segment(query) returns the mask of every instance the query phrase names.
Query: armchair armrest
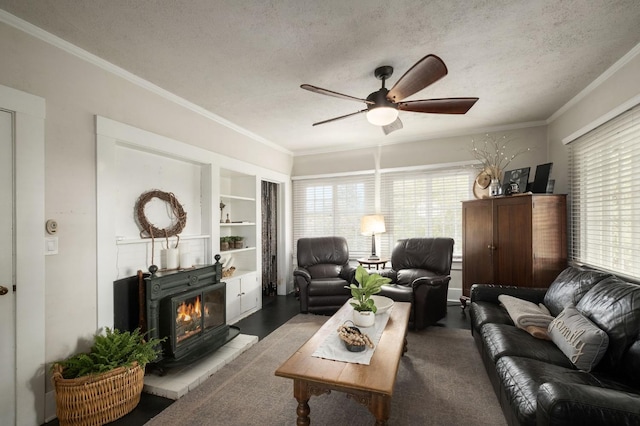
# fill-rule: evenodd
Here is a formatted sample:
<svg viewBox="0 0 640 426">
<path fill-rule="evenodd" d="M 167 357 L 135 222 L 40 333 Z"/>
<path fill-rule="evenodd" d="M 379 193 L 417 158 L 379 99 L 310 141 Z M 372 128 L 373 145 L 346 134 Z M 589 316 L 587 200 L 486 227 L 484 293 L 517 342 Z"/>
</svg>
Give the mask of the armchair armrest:
<svg viewBox="0 0 640 426">
<path fill-rule="evenodd" d="M 397 271 L 396 271 L 392 269 L 388 269 L 390 270 L 386 270 L 376 271 L 380 276 L 391 279 L 391 284 L 396 283 L 397 283 Z"/>
<path fill-rule="evenodd" d="M 540 386 L 537 399 L 537 425 L 582 425 L 586 424 L 593 425 L 635 425 L 640 424 L 640 395 L 611 389 L 579 384 L 571 384 L 548 382 Z"/>
<path fill-rule="evenodd" d="M 343 268 L 342 269 L 339 275 L 339 276 L 350 284 L 355 282 L 355 276 L 356 268 L 353 267 L 349 265 Z"/>
<path fill-rule="evenodd" d="M 423 285 L 436 286 L 449 283 L 452 277 L 448 275 L 442 275 L 444 276 L 422 277 L 415 279 L 412 283 L 412 287 L 415 289 Z"/>
<path fill-rule="evenodd" d="M 498 295 L 505 294 L 535 303 L 542 303 L 547 290 L 546 288 L 530 288 L 511 286 L 487 284 L 475 284 L 470 288 L 471 302 L 484 301 L 499 304 Z"/>
<path fill-rule="evenodd" d="M 305 268 L 301 267 L 297 267 L 294 271 L 293 273 L 294 277 L 300 277 L 308 283 L 311 281 L 311 276 L 310 274 Z"/>
</svg>

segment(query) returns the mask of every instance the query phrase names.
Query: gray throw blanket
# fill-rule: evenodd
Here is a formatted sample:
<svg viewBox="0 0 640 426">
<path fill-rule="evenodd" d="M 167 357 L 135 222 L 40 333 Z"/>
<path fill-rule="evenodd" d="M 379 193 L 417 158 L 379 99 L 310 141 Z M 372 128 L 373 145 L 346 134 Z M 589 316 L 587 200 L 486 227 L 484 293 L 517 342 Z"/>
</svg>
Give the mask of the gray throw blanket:
<svg viewBox="0 0 640 426">
<path fill-rule="evenodd" d="M 554 318 L 543 304 L 538 304 L 506 295 L 500 295 L 498 298 L 506 309 L 514 323 L 519 328 L 525 329 L 532 326 L 546 329 Z"/>
</svg>

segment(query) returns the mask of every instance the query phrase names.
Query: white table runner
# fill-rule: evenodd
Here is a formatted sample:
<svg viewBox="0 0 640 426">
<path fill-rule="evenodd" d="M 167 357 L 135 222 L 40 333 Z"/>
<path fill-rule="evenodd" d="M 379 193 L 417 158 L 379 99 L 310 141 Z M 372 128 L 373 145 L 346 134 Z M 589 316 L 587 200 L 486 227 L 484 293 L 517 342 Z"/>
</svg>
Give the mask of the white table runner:
<svg viewBox="0 0 640 426">
<path fill-rule="evenodd" d="M 374 349 L 367 347 L 363 352 L 352 352 L 347 349 L 344 343 L 337 334 L 337 326 L 335 332 L 329 334 L 322 344 L 315 350 L 312 356 L 337 361 L 369 365 L 374 352 L 389 319 L 392 308 L 381 314 L 376 314 L 374 326 L 368 327 L 358 327 L 362 333 L 367 334 L 374 345 Z M 341 326 L 345 321 L 353 319 L 353 307 L 335 315 L 341 315 L 338 322 Z M 352 326 L 352 323 L 347 324 Z"/>
</svg>

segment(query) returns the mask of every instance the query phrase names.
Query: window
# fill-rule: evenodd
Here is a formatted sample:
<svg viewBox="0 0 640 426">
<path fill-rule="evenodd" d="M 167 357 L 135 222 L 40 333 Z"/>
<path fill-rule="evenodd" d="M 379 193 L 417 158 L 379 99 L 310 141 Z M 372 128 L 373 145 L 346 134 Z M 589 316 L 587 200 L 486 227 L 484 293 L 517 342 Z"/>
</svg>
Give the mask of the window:
<svg viewBox="0 0 640 426">
<path fill-rule="evenodd" d="M 640 183 L 640 106 L 637 106 L 582 136 L 569 145 L 569 181 L 571 200 L 571 225 L 570 258 L 578 263 L 599 268 L 628 277 L 640 277 L 640 247 L 637 243 L 640 229 L 640 200 L 637 187 Z"/>
<path fill-rule="evenodd" d="M 381 178 L 381 197 L 387 232 L 382 235 L 382 251 L 388 254 L 398 239 L 414 237 L 450 237 L 454 239 L 454 258 L 462 258 L 462 209 L 461 202 L 473 198 L 471 191 L 477 170 L 470 168 L 456 168 L 444 170 L 426 170 L 414 172 L 404 172 L 382 173 Z"/>
<path fill-rule="evenodd" d="M 371 238 L 360 234 L 360 224 L 361 216 L 374 213 L 374 173 L 369 174 L 311 179 L 293 180 L 293 224 L 294 252 L 297 240 L 302 237 L 343 236 L 348 240 L 350 258 L 362 257 L 370 252 Z"/>
<path fill-rule="evenodd" d="M 293 225 L 294 251 L 298 238 L 337 235 L 347 238 L 351 258 L 368 257 L 371 252 L 371 237 L 360 235 L 360 221 L 362 216 L 376 213 L 374 200 L 379 196 L 381 207 L 380 212 L 385 218 L 386 232 L 379 235 L 377 253 L 388 257 L 397 239 L 415 237 L 450 237 L 455 239 L 454 257 L 460 258 L 462 251 L 462 201 L 473 198 L 472 185 L 478 170 L 470 167 L 456 167 L 447 169 L 395 172 L 381 172 L 379 195 L 376 192 L 375 173 L 345 176 L 293 180 Z"/>
</svg>

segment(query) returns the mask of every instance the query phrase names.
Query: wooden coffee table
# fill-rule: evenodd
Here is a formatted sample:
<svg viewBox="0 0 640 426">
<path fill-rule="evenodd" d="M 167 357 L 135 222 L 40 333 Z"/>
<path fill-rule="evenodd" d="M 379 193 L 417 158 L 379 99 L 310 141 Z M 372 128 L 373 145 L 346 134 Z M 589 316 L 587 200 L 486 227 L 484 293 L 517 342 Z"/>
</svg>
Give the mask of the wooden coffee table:
<svg viewBox="0 0 640 426">
<path fill-rule="evenodd" d="M 312 354 L 330 333 L 335 333 L 342 321 L 342 312 L 353 308 L 347 303 L 332 317 L 303 345 L 275 371 L 275 375 L 293 379 L 294 396 L 298 402 L 297 412 L 297 425 L 310 425 L 310 408 L 308 403 L 312 395 L 328 394 L 333 390 L 346 393 L 348 397 L 366 406 L 376 418 L 376 425 L 385 425 L 390 415 L 391 400 L 400 360 L 406 349 L 406 336 L 411 305 L 405 302 L 395 302 L 388 322 L 374 353 L 369 365 L 342 362 L 313 357 Z"/>
</svg>

